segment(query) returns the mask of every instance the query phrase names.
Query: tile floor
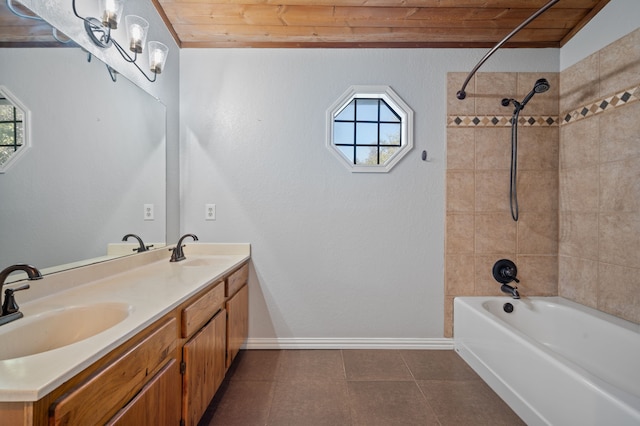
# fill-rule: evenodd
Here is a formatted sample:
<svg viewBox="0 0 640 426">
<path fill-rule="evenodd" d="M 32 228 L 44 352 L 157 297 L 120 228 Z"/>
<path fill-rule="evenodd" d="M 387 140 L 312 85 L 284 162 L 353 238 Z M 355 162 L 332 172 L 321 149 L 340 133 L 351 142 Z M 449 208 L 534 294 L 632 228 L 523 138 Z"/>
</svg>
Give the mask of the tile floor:
<svg viewBox="0 0 640 426">
<path fill-rule="evenodd" d="M 200 425 L 241 426 L 263 425 L 276 426 L 332 426 L 365 425 L 369 426 L 414 425 L 521 425 L 525 424 L 513 412 L 454 351 L 433 350 L 251 350 L 241 352 L 229 371 L 223 384 L 201 420 Z"/>
</svg>

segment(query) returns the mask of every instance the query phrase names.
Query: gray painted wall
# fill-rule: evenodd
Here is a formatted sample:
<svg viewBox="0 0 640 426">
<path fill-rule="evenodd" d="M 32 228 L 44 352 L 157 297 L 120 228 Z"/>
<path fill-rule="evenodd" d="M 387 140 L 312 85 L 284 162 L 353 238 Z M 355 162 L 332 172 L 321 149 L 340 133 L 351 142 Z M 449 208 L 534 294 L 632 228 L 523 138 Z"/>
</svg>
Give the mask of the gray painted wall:
<svg viewBox="0 0 640 426">
<path fill-rule="evenodd" d="M 637 0 L 611 0 L 593 19 L 560 50 L 560 62 L 561 70 L 564 70 L 616 40 L 638 28 L 639 25 L 638 18 L 640 11 L 640 2 Z"/>
<path fill-rule="evenodd" d="M 226 242 L 251 242 L 254 271 L 251 281 L 250 339 L 360 338 L 427 339 L 443 336 L 444 191 L 446 102 L 445 93 L 447 72 L 471 70 L 485 50 L 370 49 L 186 49 L 181 51 L 181 139 L 182 231 L 196 233 L 203 241 Z M 415 112 L 415 148 L 387 174 L 351 174 L 325 146 L 325 111 L 350 85 L 389 85 Z M 500 50 L 481 71 L 558 71 L 558 49 Z M 217 221 L 204 221 L 204 203 L 217 204 Z M 421 151 L 428 150 L 430 162 L 421 161 Z"/>
</svg>

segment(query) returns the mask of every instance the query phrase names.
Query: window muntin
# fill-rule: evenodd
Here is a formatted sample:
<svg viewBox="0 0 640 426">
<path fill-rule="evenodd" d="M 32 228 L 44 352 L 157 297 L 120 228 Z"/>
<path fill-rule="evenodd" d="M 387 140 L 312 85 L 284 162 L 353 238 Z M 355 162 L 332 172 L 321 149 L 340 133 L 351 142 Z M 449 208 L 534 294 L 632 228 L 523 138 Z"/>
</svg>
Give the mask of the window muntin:
<svg viewBox="0 0 640 426">
<path fill-rule="evenodd" d="M 412 146 L 412 110 L 388 87 L 353 86 L 327 111 L 328 129 L 327 145 L 352 171 L 369 172 L 388 172 Z"/>
</svg>

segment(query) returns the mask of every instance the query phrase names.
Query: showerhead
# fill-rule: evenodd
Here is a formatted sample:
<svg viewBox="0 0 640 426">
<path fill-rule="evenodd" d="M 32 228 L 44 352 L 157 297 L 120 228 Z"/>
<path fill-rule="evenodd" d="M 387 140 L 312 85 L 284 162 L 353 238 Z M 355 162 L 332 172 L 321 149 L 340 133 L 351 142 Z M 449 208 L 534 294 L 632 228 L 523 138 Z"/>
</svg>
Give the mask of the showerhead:
<svg viewBox="0 0 640 426">
<path fill-rule="evenodd" d="M 536 81 L 533 88 L 522 101 L 519 108 L 521 111 L 524 107 L 534 95 L 533 94 L 546 92 L 550 87 L 549 83 L 546 79 L 542 78 Z"/>
<path fill-rule="evenodd" d="M 536 93 L 541 93 L 545 92 L 549 90 L 550 86 L 549 82 L 544 78 L 540 78 L 542 79 L 538 79 L 534 85 L 533 91 Z"/>
</svg>

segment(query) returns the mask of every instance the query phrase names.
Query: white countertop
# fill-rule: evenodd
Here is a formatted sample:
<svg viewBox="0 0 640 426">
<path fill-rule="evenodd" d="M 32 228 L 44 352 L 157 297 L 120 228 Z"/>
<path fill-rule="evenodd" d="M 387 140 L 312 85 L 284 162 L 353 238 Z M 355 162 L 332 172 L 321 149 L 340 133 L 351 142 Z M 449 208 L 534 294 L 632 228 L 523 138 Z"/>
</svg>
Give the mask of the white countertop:
<svg viewBox="0 0 640 426">
<path fill-rule="evenodd" d="M 98 334 L 70 345 L 38 354 L 0 361 L 0 401 L 36 401 L 160 318 L 203 288 L 213 280 L 221 278 L 250 257 L 250 244 L 199 244 L 187 244 L 184 250 L 187 260 L 173 263 L 169 262 L 169 250 L 163 249 L 109 261 L 92 267 L 82 268 L 45 277 L 41 280 L 29 282 L 32 289 L 15 294 L 24 317 L 11 323 L 0 326 L 0 344 L 11 345 L 9 341 L 3 341 L 2 334 L 36 319 L 39 314 L 52 310 L 103 303 L 125 303 L 131 306 L 129 316 L 121 322 Z M 32 291 L 37 296 L 25 302 L 23 296 Z M 52 294 L 45 293 L 48 286 L 53 290 Z"/>
</svg>

